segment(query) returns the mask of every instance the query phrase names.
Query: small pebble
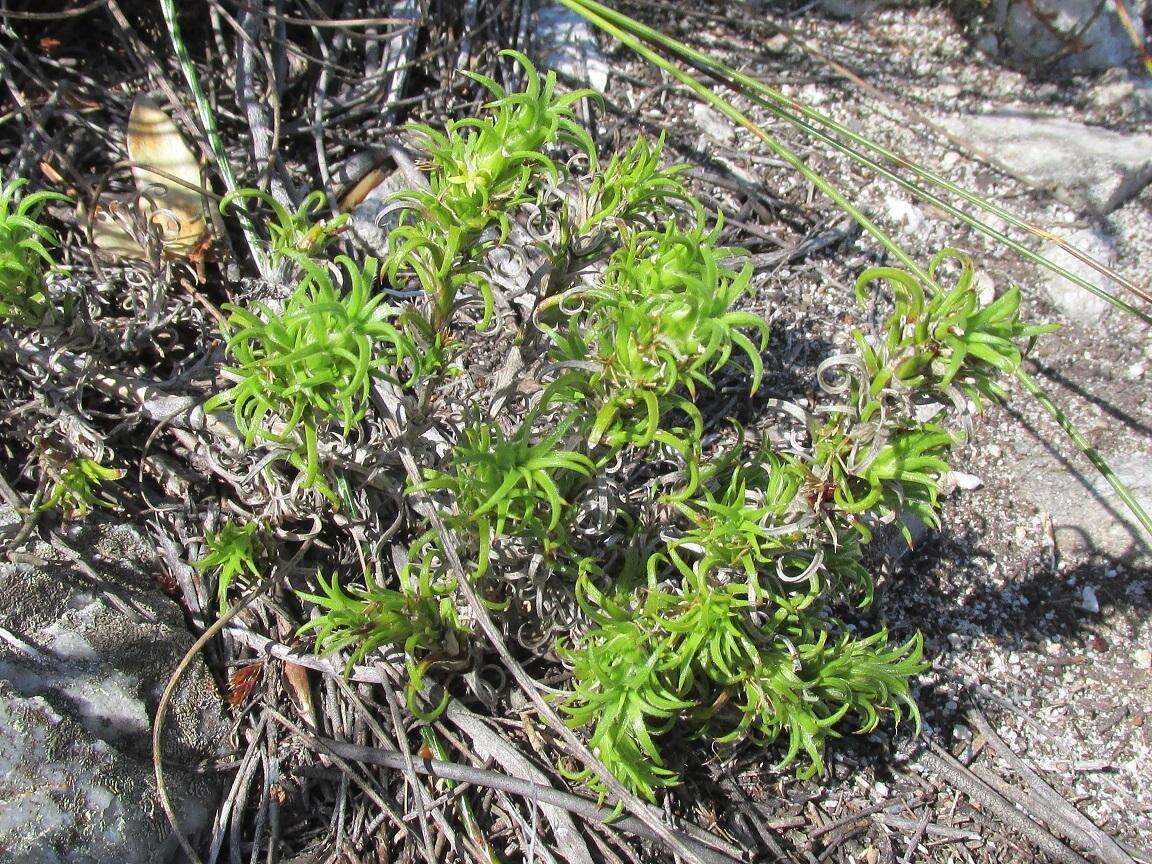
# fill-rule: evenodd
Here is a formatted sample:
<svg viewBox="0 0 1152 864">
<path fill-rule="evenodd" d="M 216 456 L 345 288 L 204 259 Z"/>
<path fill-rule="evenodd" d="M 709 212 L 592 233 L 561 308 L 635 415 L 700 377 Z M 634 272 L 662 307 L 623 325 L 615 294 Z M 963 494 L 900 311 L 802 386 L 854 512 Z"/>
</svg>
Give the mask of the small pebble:
<svg viewBox="0 0 1152 864">
<path fill-rule="evenodd" d="M 1081 609 L 1094 614 L 1099 612 L 1100 608 L 1097 596 L 1093 586 L 1087 585 L 1082 588 Z"/>
</svg>

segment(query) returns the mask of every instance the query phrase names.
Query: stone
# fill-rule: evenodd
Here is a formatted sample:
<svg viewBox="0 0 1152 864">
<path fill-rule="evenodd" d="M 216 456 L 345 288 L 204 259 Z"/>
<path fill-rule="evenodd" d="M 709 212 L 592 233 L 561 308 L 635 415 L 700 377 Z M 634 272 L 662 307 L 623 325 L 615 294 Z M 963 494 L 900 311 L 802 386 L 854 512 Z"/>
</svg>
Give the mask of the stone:
<svg viewBox="0 0 1152 864">
<path fill-rule="evenodd" d="M 1100 609 L 1099 602 L 1094 587 L 1089 585 L 1082 587 L 1081 596 L 1081 608 L 1085 611 L 1094 614 L 1099 613 Z"/>
<path fill-rule="evenodd" d="M 730 144 L 736 139 L 736 129 L 733 123 L 723 114 L 703 102 L 696 102 L 693 106 L 693 117 L 700 129 L 718 143 L 723 144 Z"/>
<path fill-rule="evenodd" d="M 1029 64 L 1051 65 L 1061 72 L 1100 71 L 1123 65 L 1137 56 L 1138 51 L 1112 3 L 1102 3 L 1098 0 L 992 0 L 992 17 L 1001 37 L 1001 48 L 1011 60 Z M 1143 15 L 1147 0 L 1124 0 L 1139 43 L 1143 45 L 1144 33 Z"/>
<path fill-rule="evenodd" d="M 1032 184 L 1055 191 L 1071 202 L 1102 214 L 1110 213 L 1138 194 L 1152 179 L 1152 135 L 1123 133 L 1060 118 L 1030 115 L 1005 111 L 979 115 L 966 115 L 940 119 L 943 126 L 969 144 L 975 151 L 990 154 L 1014 175 Z"/>
<path fill-rule="evenodd" d="M 958 490 L 963 491 L 974 491 L 983 487 L 983 480 L 978 476 L 965 472 L 949 470 L 941 478 L 939 483 L 940 495 L 949 496 Z"/>
<path fill-rule="evenodd" d="M 1107 301 L 1061 275 L 1045 270 L 1042 277 L 1044 287 L 1050 299 L 1069 320 L 1085 326 L 1102 326 L 1110 318 L 1114 307 Z M 1049 242 L 1044 245 L 1042 252 L 1051 262 L 1115 296 L 1123 293 L 1118 285 L 1057 244 Z M 1118 260 L 1117 251 L 1110 238 L 1097 228 L 1088 227 L 1067 234 L 1062 239 L 1106 265 L 1115 266 Z"/>
<path fill-rule="evenodd" d="M 537 46 L 543 66 L 603 93 L 607 87 L 609 67 L 599 47 L 594 30 L 587 20 L 575 12 L 555 2 L 546 2 L 541 4 L 536 14 L 536 26 L 533 36 Z"/>
<path fill-rule="evenodd" d="M 1037 509 L 1050 515 L 1058 551 L 1064 556 L 1087 558 L 1095 556 L 1143 565 L 1152 560 L 1152 541 L 1103 477 L 1080 457 L 1071 465 L 1044 451 L 1022 444 L 1021 458 L 1011 462 L 1015 486 Z M 1141 454 L 1105 454 L 1105 458 L 1121 480 L 1145 510 L 1152 509 L 1152 456 Z"/>
<path fill-rule="evenodd" d="M 350 227 L 355 236 L 374 256 L 383 257 L 387 251 L 387 237 L 398 223 L 400 211 L 405 207 L 406 203 L 393 199 L 397 192 L 411 191 L 411 184 L 402 170 L 397 169 L 386 175 L 351 211 Z"/>
<path fill-rule="evenodd" d="M 50 547 L 36 544 L 29 551 L 46 565 L 0 564 L 0 847 L 3 860 L 31 864 L 147 864 L 172 860 L 178 848 L 156 794 L 151 757 L 151 726 L 159 698 L 170 674 L 193 642 L 177 607 L 163 595 L 149 574 L 155 565 L 149 541 L 125 525 L 82 530 L 76 544 L 107 584 L 93 586 Z M 199 659 L 182 679 L 170 705 L 163 746 L 168 790 L 186 833 L 194 834 L 209 827 L 219 789 L 211 775 L 195 769 L 217 755 L 228 734 L 217 691 L 203 663 Z M 8 508 L 0 509 L 0 527 L 18 525 L 19 518 Z M 129 614 L 106 602 L 105 591 L 114 591 Z"/>
<path fill-rule="evenodd" d="M 1136 73 L 1124 68 L 1115 68 L 1101 75 L 1090 93 L 1090 97 L 1097 108 L 1118 110 L 1123 116 L 1142 116 L 1152 113 L 1152 80 L 1146 72 Z"/>
</svg>

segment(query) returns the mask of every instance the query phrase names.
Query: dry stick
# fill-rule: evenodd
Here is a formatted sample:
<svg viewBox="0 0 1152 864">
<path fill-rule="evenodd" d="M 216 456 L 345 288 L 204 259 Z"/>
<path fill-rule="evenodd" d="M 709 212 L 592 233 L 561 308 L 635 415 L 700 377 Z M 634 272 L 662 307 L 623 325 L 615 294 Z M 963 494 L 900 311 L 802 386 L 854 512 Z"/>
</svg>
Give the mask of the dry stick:
<svg viewBox="0 0 1152 864">
<path fill-rule="evenodd" d="M 1002 740 L 982 713 L 974 708 L 967 712 L 968 718 L 994 749 L 1026 783 L 1033 793 L 1033 799 L 1041 816 L 1053 829 L 1058 830 L 1070 841 L 1080 844 L 1083 848 L 1107 864 L 1135 864 L 1134 860 L 1107 834 L 1061 796 Z"/>
<path fill-rule="evenodd" d="M 886 799 L 848 813 L 809 832 L 808 839 L 814 840 L 826 834 L 882 811 L 895 805 L 903 804 L 910 809 L 923 803 L 923 798 L 917 797 L 910 801 Z"/>
<path fill-rule="evenodd" d="M 478 757 L 493 760 L 507 774 L 544 785 L 550 785 L 546 774 L 539 768 L 504 735 L 494 730 L 483 717 L 471 711 L 455 700 L 450 700 L 445 709 L 446 720 L 471 739 L 472 747 Z M 563 849 L 568 864 L 595 864 L 592 854 L 570 814 L 560 808 L 542 805 L 540 809 L 551 828 L 555 843 Z M 462 743 L 452 742 L 455 749 L 467 755 Z M 448 733 L 442 731 L 445 737 L 451 739 Z"/>
<path fill-rule="evenodd" d="M 160 698 L 153 723 L 152 746 L 153 765 L 159 799 L 180 846 L 193 864 L 202 864 L 201 860 L 183 833 L 166 788 L 160 748 L 164 722 L 169 704 L 181 677 L 197 654 L 235 617 L 257 599 L 270 591 L 295 565 L 312 544 L 315 534 L 319 532 L 319 519 L 314 519 L 313 533 L 291 559 L 283 564 L 263 584 L 235 603 L 193 643 L 172 674 Z"/>
<path fill-rule="evenodd" d="M 402 773 L 410 786 L 421 832 L 423 846 L 421 850 L 428 864 L 436 864 L 428 819 L 428 807 L 425 798 L 425 789 L 417 780 L 412 754 L 400 716 L 399 708 L 393 687 L 382 686 L 385 696 L 394 730 L 394 738 L 404 757 L 405 765 Z M 340 679 L 335 679 L 348 695 L 352 694 L 351 688 Z M 370 724 L 379 727 L 374 718 L 364 709 L 364 715 Z M 352 695 L 353 706 L 361 707 L 359 698 Z M 386 740 L 381 729 L 373 729 L 382 740 Z"/>
<path fill-rule="evenodd" d="M 348 778 L 364 791 L 381 812 L 387 815 L 406 838 L 415 839 L 416 835 L 406 823 L 403 817 L 392 808 L 383 798 L 370 780 L 358 775 L 347 761 L 338 754 L 328 753 L 331 759 L 341 771 L 344 778 Z M 274 708 L 266 707 L 264 712 L 306 742 L 315 737 L 284 716 Z"/>
<path fill-rule="evenodd" d="M 429 502 L 428 516 L 440 540 L 450 570 L 472 611 L 477 623 L 518 685 L 539 713 L 565 743 L 601 780 L 618 801 L 647 824 L 659 839 L 688 861 L 701 864 L 701 857 L 661 820 L 652 817 L 643 802 L 622 784 L 579 739 L 541 695 L 534 680 L 512 654 L 472 584 L 456 550 L 455 539 L 444 524 L 434 502 Z M 401 461 L 412 483 L 418 487 L 423 481 L 411 452 L 403 438 L 403 432 L 387 400 L 379 397 L 378 402 L 397 441 Z M 373 393 L 380 396 L 378 387 Z"/>
<path fill-rule="evenodd" d="M 225 629 L 229 636 L 259 653 L 298 664 L 326 675 L 341 679 L 345 676 L 344 666 L 330 658 L 296 652 L 290 647 L 253 631 L 243 625 L 231 624 Z M 483 724 L 483 718 L 469 711 L 456 700 L 451 700 L 446 709 L 446 716 L 450 721 L 476 741 L 477 731 L 473 721 Z M 352 681 L 389 687 L 394 686 L 394 682 L 378 668 L 359 665 L 353 667 L 347 676 Z M 483 741 L 483 749 L 510 773 L 518 773 L 517 768 L 509 766 L 509 753 L 496 753 L 493 748 L 498 744 L 506 744 L 503 738 Z M 552 823 L 553 833 L 573 844 L 580 840 L 574 826 L 569 822 Z M 526 759 L 520 768 L 525 774 L 533 770 Z M 685 830 L 692 832 L 691 827 L 686 826 Z"/>
<path fill-rule="evenodd" d="M 495 789 L 530 800 L 562 808 L 592 822 L 609 825 L 652 840 L 660 839 L 656 831 L 643 820 L 630 816 L 614 819 L 614 811 L 599 806 L 594 801 L 541 784 L 486 769 L 426 758 L 414 764 L 415 772 L 431 777 Z M 405 756 L 400 752 L 383 748 L 368 747 L 311 735 L 301 730 L 302 737 L 312 739 L 319 748 L 346 760 L 378 765 L 401 771 L 405 770 Z M 705 864 L 738 864 L 738 860 L 678 831 L 678 840 L 693 851 Z M 274 715 L 283 722 L 284 718 Z"/>
<path fill-rule="evenodd" d="M 241 28 L 236 73 L 236 89 L 239 102 L 245 113 L 249 128 L 257 173 L 262 177 L 267 174 L 271 196 L 288 211 L 294 210 L 298 193 L 290 177 L 282 167 L 278 154 L 273 151 L 273 130 L 266 115 L 265 107 L 257 95 L 255 83 L 256 61 L 256 46 L 260 36 L 261 18 L 253 13 L 244 11 L 240 19 Z M 274 73 L 269 70 L 269 84 L 273 84 Z"/>
<path fill-rule="evenodd" d="M 7 2 L 0 3 L 0 19 L 9 18 L 17 20 L 44 21 L 53 22 L 65 18 L 70 18 L 80 16 L 92 11 L 106 4 L 107 0 L 93 0 L 81 6 L 54 12 L 41 13 L 7 10 Z"/>
<path fill-rule="evenodd" d="M 1052 860 L 1064 864 L 1090 864 L 1086 859 L 1062 843 L 1048 831 L 1015 808 L 1013 804 L 989 786 L 979 777 L 936 744 L 931 742 L 930 749 L 921 754 L 922 761 L 932 770 L 943 777 L 958 790 L 962 792 L 989 812 L 1023 835 Z"/>
<path fill-rule="evenodd" d="M 900 864 L 911 864 L 915 854 L 916 849 L 922 840 L 928 827 L 931 814 L 931 808 L 925 806 L 921 817 L 916 825 L 914 833 L 902 858 Z"/>
</svg>

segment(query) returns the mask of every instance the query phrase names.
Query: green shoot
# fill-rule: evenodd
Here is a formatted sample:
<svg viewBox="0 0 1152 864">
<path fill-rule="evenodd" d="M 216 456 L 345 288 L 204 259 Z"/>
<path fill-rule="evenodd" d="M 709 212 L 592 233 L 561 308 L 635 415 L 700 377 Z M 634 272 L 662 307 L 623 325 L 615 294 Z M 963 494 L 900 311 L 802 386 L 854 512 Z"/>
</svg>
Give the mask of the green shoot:
<svg viewBox="0 0 1152 864">
<path fill-rule="evenodd" d="M 347 222 L 348 214 L 340 214 L 329 219 L 313 222 L 311 216 L 325 204 L 326 198 L 322 191 L 316 190 L 308 194 L 294 212 L 290 212 L 270 195 L 262 190 L 254 188 L 244 188 L 228 194 L 220 201 L 220 212 L 226 216 L 229 207 L 240 202 L 239 206 L 243 206 L 251 199 L 271 209 L 273 218 L 265 222 L 269 234 L 271 260 L 275 265 L 296 255 L 312 258 L 318 258 Z"/>
<path fill-rule="evenodd" d="M 91 458 L 81 457 L 72 460 L 58 471 L 49 469 L 52 479 L 51 489 L 39 507 L 39 511 L 58 510 L 67 518 L 82 518 L 98 507 L 112 509 L 116 508 L 116 503 L 101 492 L 102 487 L 123 477 L 123 471 L 105 466 Z"/>
<path fill-rule="evenodd" d="M 232 583 L 249 576 L 253 580 L 259 580 L 261 573 L 257 563 L 259 540 L 259 525 L 250 521 L 244 525 L 226 524 L 217 532 L 208 532 L 204 537 L 205 554 L 193 564 L 201 572 L 213 571 L 217 579 L 217 602 L 221 615 L 228 609 L 228 593 Z"/>
<path fill-rule="evenodd" d="M 385 295 L 370 293 L 377 276 L 377 261 L 369 257 L 362 266 L 342 255 L 335 259 L 347 272 L 347 291 L 338 287 L 329 271 L 299 254 L 290 253 L 306 275 L 281 312 L 259 303 L 250 309 L 226 304 L 232 331 L 228 338 L 228 350 L 236 365 L 225 368 L 224 375 L 235 383 L 232 387 L 209 400 L 204 409 L 212 412 L 229 406 L 247 447 L 260 440 L 288 446 L 290 460 L 304 475 L 304 486 L 317 488 L 337 507 L 339 502 L 324 479 L 317 443 L 324 424 L 337 420 L 345 436 L 364 416 L 373 379 L 387 376 L 407 360 L 419 365 L 417 352 L 405 335 L 389 322 L 399 311 L 382 303 Z"/>
<path fill-rule="evenodd" d="M 46 191 L 32 193 L 17 201 L 17 193 L 28 181 L 18 178 L 7 183 L 0 182 L 0 318 L 11 320 L 19 324 L 38 324 L 50 308 L 43 281 L 46 270 L 56 266 L 50 251 L 58 242 L 53 230 L 37 221 L 42 210 L 49 201 L 67 201 L 66 196 Z"/>
</svg>

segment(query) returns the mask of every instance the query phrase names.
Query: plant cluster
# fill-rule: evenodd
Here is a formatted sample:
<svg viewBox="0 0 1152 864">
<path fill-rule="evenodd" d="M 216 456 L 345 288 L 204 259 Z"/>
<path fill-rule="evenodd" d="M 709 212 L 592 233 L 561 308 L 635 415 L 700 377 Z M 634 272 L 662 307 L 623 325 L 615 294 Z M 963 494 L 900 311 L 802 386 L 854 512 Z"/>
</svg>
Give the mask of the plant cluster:
<svg viewBox="0 0 1152 864">
<path fill-rule="evenodd" d="M 257 188 L 244 188 L 228 194 L 220 202 L 220 212 L 226 215 L 232 206 L 246 207 L 248 202 L 254 201 L 267 207 L 271 212 L 271 218 L 265 222 L 269 236 L 269 252 L 274 262 L 278 263 L 298 255 L 313 258 L 320 257 L 349 220 L 347 214 L 340 214 L 329 219 L 312 221 L 311 217 L 326 203 L 323 191 L 315 190 L 307 195 L 295 211 L 290 211 L 269 194 Z"/>
<path fill-rule="evenodd" d="M 371 381 L 384 378 L 411 404 L 426 407 L 467 335 L 461 310 L 478 303 L 481 328 L 494 318 L 497 257 L 512 250 L 533 266 L 526 285 L 532 310 L 516 338 L 539 388 L 503 416 L 468 410 L 448 454 L 405 492 L 436 508 L 481 595 L 510 633 L 534 632 L 530 650 L 566 663 L 572 684 L 561 706 L 611 772 L 645 798 L 681 779 L 667 754 L 678 738 L 786 740 L 781 762 L 808 774 L 822 770 L 824 742 L 848 729 L 871 730 L 886 716 L 918 718 L 910 681 L 925 667 L 918 635 L 895 641 L 882 626 L 866 634 L 842 618 L 847 607 L 869 605 L 873 586 L 863 551 L 878 526 L 910 513 L 935 521 L 939 481 L 960 434 L 948 426 L 946 409 L 933 423 L 916 419 L 923 401 L 965 410 L 966 400 L 1001 396 L 997 377 L 1020 364 L 1021 343 L 1045 330 L 1020 323 L 1016 291 L 981 307 L 970 261 L 947 250 L 922 274 L 881 267 L 862 274 L 856 288 L 862 302 L 890 286 L 893 311 L 878 333 L 856 333 L 857 354 L 833 358 L 819 372 L 822 400 L 789 412 L 804 428 L 753 447 L 736 428 L 726 451 L 705 440 L 707 394 L 722 380 L 743 380 L 752 395 L 761 388 L 769 329 L 763 318 L 740 307 L 753 292 L 753 269 L 744 251 L 720 245 L 721 226 L 683 186 L 681 169 L 662 167 L 662 142 L 643 139 L 604 162 L 573 109 L 588 92 L 557 93 L 554 74 L 541 78 L 522 55 L 512 54 L 528 73 L 524 92 L 507 92 L 488 78 L 473 76 L 493 97 L 478 116 L 417 132 L 425 152 L 429 189 L 402 194 L 407 207 L 390 237 L 384 265 L 339 257 L 347 289 L 293 237 L 282 244 L 302 275 L 283 309 L 231 307 L 229 388 L 208 407 L 230 407 L 249 445 L 261 440 L 284 446 L 307 480 L 337 504 L 317 453 L 318 426 L 333 421 L 346 436 L 366 416 Z M 384 646 L 405 653 L 410 675 L 409 704 L 418 711 L 429 670 L 468 662 L 469 623 L 437 529 L 419 507 L 408 556 L 391 575 L 365 576 L 363 587 L 320 576 L 320 592 L 301 595 L 316 611 L 301 632 L 314 635 L 320 650 L 347 650 L 352 665 Z M 247 558 L 215 552 L 214 565 L 245 571 Z M 387 295 L 416 299 L 385 305 Z"/>
<path fill-rule="evenodd" d="M 226 304 L 231 328 L 226 346 L 235 363 L 222 371 L 235 385 L 207 401 L 205 411 L 230 407 L 237 427 L 249 448 L 258 440 L 285 446 L 288 459 L 302 472 L 305 487 L 315 487 L 337 507 L 340 502 L 324 478 L 317 448 L 321 430 L 331 421 L 337 421 L 346 437 L 365 414 L 373 377 L 400 374 L 408 361 L 419 369 L 424 360 L 404 333 L 391 322 L 398 310 L 383 302 L 387 296 L 374 290 L 379 264 L 371 257 L 360 264 L 343 255 L 335 259 L 347 274 L 347 291 L 337 282 L 328 268 L 296 252 L 288 252 L 304 275 L 280 311 L 264 303 L 248 307 Z"/>
<path fill-rule="evenodd" d="M 228 593 L 231 585 L 239 579 L 259 580 L 261 571 L 257 563 L 260 550 L 260 526 L 252 521 L 244 524 L 227 523 L 217 532 L 207 532 L 204 538 L 205 553 L 193 564 L 201 572 L 214 572 L 217 582 L 217 603 L 222 614 L 228 606 Z"/>
<path fill-rule="evenodd" d="M 19 177 L 5 184 L 0 177 L 0 318 L 10 320 L 18 324 L 38 324 L 49 310 L 49 302 L 44 283 L 45 272 L 56 265 L 50 251 L 57 243 L 55 231 L 38 221 L 44 206 L 51 201 L 67 201 L 66 196 L 46 191 L 34 192 L 17 200 L 18 192 L 28 181 Z"/>
<path fill-rule="evenodd" d="M 96 508 L 115 508 L 115 502 L 104 495 L 103 487 L 123 477 L 121 470 L 102 465 L 98 460 L 86 457 L 75 457 L 58 468 L 46 463 L 46 472 L 51 485 L 48 493 L 38 508 L 43 511 L 56 509 L 69 518 L 82 518 Z"/>
</svg>

